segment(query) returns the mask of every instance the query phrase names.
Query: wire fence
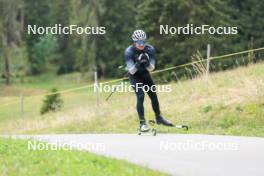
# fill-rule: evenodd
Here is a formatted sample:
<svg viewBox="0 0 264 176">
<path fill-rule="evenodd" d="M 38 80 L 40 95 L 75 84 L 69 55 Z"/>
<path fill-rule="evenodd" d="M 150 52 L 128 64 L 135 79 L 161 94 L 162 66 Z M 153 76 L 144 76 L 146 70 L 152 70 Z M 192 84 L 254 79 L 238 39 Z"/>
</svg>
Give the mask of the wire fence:
<svg viewBox="0 0 264 176">
<path fill-rule="evenodd" d="M 240 55 L 264 50 L 264 46 L 260 48 L 252 49 L 234 53 L 222 55 L 218 56 L 208 57 L 205 59 L 193 62 L 191 62 L 163 69 L 157 70 L 150 73 L 153 74 L 151 75 L 160 73 L 165 72 L 176 69 L 188 66 L 191 66 L 198 63 L 203 62 L 210 60 L 210 61 L 224 59 L 228 58 L 228 57 Z M 25 97 L 23 97 L 23 102 L 28 100 L 42 97 L 57 94 L 64 94 L 68 93 L 82 90 L 87 89 L 94 88 L 95 86 L 95 84 L 88 84 L 88 85 L 77 87 L 72 88 L 59 91 L 53 93 L 49 93 L 36 95 Z M 107 81 L 101 82 L 99 83 L 102 85 L 111 84 L 115 83 L 128 79 L 128 77 L 124 77 L 120 78 Z M 8 100 L 10 101 L 1 104 L 0 107 L 0 108 L 3 107 L 13 104 L 17 103 L 21 103 L 21 97 L 17 97 L 17 99 L 13 100 Z M 229 58 L 232 59 L 234 58 Z"/>
</svg>

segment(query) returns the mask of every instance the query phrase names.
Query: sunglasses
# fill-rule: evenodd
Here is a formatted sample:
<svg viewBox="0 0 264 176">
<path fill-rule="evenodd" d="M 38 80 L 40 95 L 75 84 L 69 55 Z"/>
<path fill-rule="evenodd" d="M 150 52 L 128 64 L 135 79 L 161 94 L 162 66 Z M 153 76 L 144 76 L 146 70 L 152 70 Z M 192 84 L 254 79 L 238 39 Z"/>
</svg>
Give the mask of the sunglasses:
<svg viewBox="0 0 264 176">
<path fill-rule="evenodd" d="M 145 45 L 145 41 L 137 41 L 135 42 L 134 43 L 136 48 L 140 49 L 144 49 Z"/>
</svg>

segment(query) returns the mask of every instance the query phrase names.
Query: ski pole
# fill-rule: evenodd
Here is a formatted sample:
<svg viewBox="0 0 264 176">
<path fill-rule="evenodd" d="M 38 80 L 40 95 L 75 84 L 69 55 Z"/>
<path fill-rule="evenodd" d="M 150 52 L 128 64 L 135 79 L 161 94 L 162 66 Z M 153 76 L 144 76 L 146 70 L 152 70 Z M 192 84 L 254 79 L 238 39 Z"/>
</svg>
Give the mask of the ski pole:
<svg viewBox="0 0 264 176">
<path fill-rule="evenodd" d="M 116 93 L 116 87 L 114 87 L 113 91 L 109 94 L 105 100 L 108 101 L 110 98 L 114 93 L 115 91 Z M 127 71 L 123 77 L 124 77 L 122 80 L 122 82 L 127 79 L 128 74 Z"/>
</svg>

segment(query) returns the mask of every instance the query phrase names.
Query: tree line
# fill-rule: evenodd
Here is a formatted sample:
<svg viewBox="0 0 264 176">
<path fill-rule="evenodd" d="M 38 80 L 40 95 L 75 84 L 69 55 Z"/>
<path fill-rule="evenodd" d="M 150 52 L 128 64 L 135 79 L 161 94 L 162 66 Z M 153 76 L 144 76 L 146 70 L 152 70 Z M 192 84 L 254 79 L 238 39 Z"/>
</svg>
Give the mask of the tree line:
<svg viewBox="0 0 264 176">
<path fill-rule="evenodd" d="M 148 42 L 155 46 L 157 53 L 157 65 L 160 69 L 172 66 L 186 63 L 191 61 L 191 56 L 198 51 L 205 55 L 206 46 L 209 42 L 213 49 L 213 55 L 216 55 L 258 47 L 262 47 L 264 42 L 264 2 L 260 0 L 228 0 L 224 1 L 218 0 L 168 0 L 164 1 L 156 0 L 147 0 L 143 1 L 137 0 L 132 1 L 126 0 L 60 0 L 47 0 L 43 1 L 39 0 L 0 0 L 0 56 L 1 76 L 6 84 L 10 84 L 13 77 L 18 77 L 23 82 L 24 77 L 30 75 L 38 76 L 37 75 L 49 72 L 54 72 L 58 74 L 62 74 L 74 72 L 80 72 L 84 75 L 92 76 L 92 73 L 96 68 L 101 78 L 122 76 L 124 71 L 116 68 L 125 63 L 123 58 L 125 48 L 131 44 L 131 35 L 134 30 L 139 28 L 145 30 L 148 36 Z M 72 24 L 80 26 L 104 26 L 106 29 L 106 35 L 76 35 L 78 34 L 66 35 L 62 34 L 56 35 L 27 35 L 27 25 L 48 26 L 54 26 L 54 24 L 60 24 L 63 26 L 68 26 Z M 234 35 L 220 35 L 216 34 L 212 35 L 207 34 L 201 35 L 160 35 L 160 31 L 159 25 L 180 26 L 184 26 L 187 24 L 192 24 L 198 26 L 205 24 L 212 26 L 237 26 L 238 30 L 238 34 Z M 235 63 L 231 61 L 222 61 L 223 63 L 215 65 L 214 69 L 224 69 L 232 67 Z"/>
</svg>

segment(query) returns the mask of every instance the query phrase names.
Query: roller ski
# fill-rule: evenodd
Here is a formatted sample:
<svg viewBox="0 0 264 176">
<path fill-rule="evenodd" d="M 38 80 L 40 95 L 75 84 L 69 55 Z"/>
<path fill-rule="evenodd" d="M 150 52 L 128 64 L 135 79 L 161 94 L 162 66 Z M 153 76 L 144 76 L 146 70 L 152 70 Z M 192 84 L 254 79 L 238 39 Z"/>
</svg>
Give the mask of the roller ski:
<svg viewBox="0 0 264 176">
<path fill-rule="evenodd" d="M 154 136 L 158 135 L 157 134 L 157 125 L 161 125 L 174 128 L 183 129 L 187 131 L 189 129 L 188 125 L 175 125 L 171 122 L 168 120 L 167 120 L 161 116 L 157 116 L 156 118 L 156 122 L 155 120 L 149 120 L 149 127 L 148 124 L 144 121 L 143 120 L 140 124 L 140 126 L 138 130 L 138 134 L 140 135 L 144 133 L 150 133 Z"/>
<path fill-rule="evenodd" d="M 173 124 L 167 127 L 173 127 L 178 129 L 182 129 L 188 131 L 189 130 L 189 126 L 187 125 L 175 125 Z M 161 125 L 159 124 L 154 120 L 149 120 L 149 123 L 151 127 L 152 125 L 154 129 L 156 129 L 156 125 Z"/>
<path fill-rule="evenodd" d="M 145 121 L 141 121 L 140 124 L 139 128 L 138 129 L 138 135 L 145 134 L 153 134 L 151 135 L 156 136 L 157 132 L 155 128 L 154 129 L 153 125 L 151 129 Z"/>
<path fill-rule="evenodd" d="M 168 120 L 167 120 L 160 115 L 156 117 L 156 122 L 154 120 L 150 120 L 150 124 L 156 125 L 155 124 L 155 123 L 158 125 L 162 125 L 170 127 L 172 127 L 180 129 L 185 129 L 187 131 L 189 129 L 188 125 L 175 125 L 171 122 Z"/>
</svg>

